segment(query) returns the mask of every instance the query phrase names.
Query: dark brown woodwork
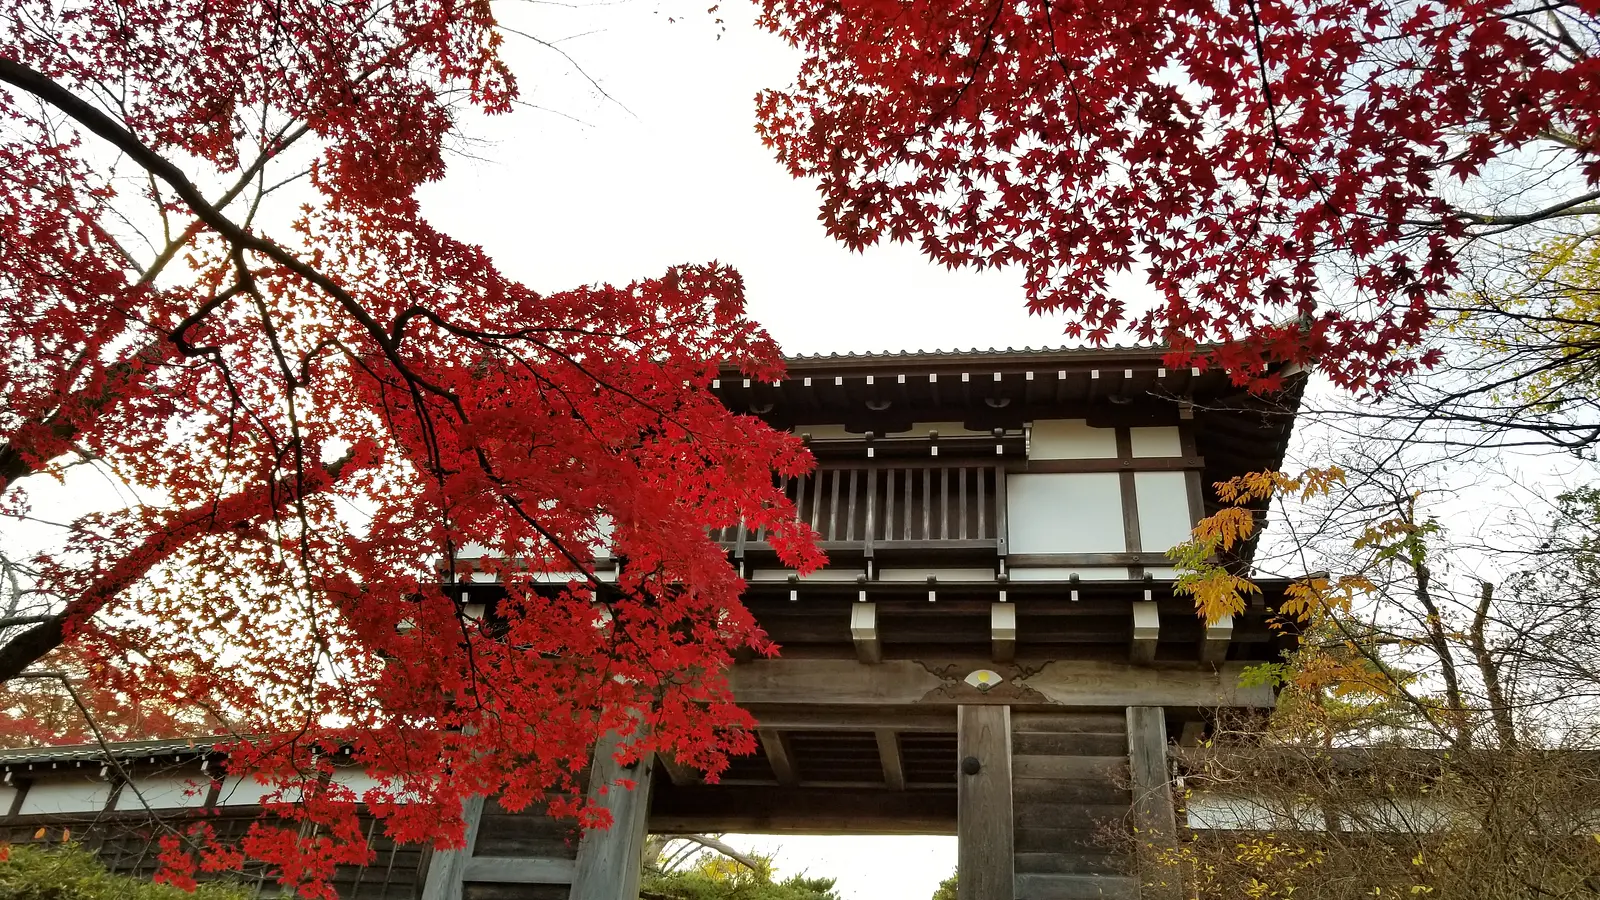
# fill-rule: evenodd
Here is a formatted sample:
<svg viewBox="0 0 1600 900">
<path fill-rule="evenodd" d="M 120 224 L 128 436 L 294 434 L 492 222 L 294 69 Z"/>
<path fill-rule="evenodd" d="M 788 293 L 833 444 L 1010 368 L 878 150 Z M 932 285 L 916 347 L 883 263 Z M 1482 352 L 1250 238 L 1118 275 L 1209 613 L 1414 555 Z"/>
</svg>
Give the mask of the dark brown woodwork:
<svg viewBox="0 0 1600 900">
<path fill-rule="evenodd" d="M 801 787 L 788 788 L 720 785 L 679 789 L 667 784 L 659 785 L 651 813 L 651 831 L 662 834 L 724 832 L 799 834 L 955 834 L 957 795 L 954 789 L 893 791 L 880 783 L 827 788 Z"/>
<path fill-rule="evenodd" d="M 958 777 L 958 888 L 960 900 L 1011 900 L 1014 896 L 1014 859 L 1011 758 L 1009 708 L 1004 706 L 962 706 L 958 709 L 957 754 L 960 767 Z"/>
<path fill-rule="evenodd" d="M 569 900 L 570 896 L 571 886 L 566 884 L 529 884 L 476 882 L 465 884 L 461 900 Z"/>
<path fill-rule="evenodd" d="M 1127 709 L 1127 724 L 1129 745 L 1130 782 L 1133 794 L 1132 817 L 1138 840 L 1141 879 L 1146 900 L 1179 900 L 1183 896 L 1181 871 L 1166 861 L 1166 852 L 1175 846 L 1177 834 L 1175 809 L 1167 762 L 1167 742 L 1164 711 L 1161 707 L 1134 706 Z"/>
<path fill-rule="evenodd" d="M 758 729 L 758 734 L 762 748 L 778 782 L 783 785 L 790 786 L 798 784 L 798 775 L 791 761 L 783 733 L 770 728 Z"/>
<path fill-rule="evenodd" d="M 878 748 L 885 783 L 893 790 L 906 790 L 907 783 L 898 738 L 893 729 L 879 729 L 874 732 Z"/>
<path fill-rule="evenodd" d="M 1187 470 L 1199 472 L 1205 468 L 1205 459 L 1196 456 L 1174 457 L 1134 457 L 1130 456 L 1115 458 L 1036 460 L 1009 463 L 1007 470 L 1024 473 L 1090 473 Z M 1127 428 L 1118 428 L 1119 435 L 1126 432 Z"/>
</svg>

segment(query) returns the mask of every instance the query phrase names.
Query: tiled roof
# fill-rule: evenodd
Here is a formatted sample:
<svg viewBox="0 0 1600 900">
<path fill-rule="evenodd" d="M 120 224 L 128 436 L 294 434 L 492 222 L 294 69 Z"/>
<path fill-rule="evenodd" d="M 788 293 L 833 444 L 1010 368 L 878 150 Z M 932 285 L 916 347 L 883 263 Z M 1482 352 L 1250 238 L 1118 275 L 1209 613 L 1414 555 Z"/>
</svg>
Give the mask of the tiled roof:
<svg viewBox="0 0 1600 900">
<path fill-rule="evenodd" d="M 217 737 L 200 737 L 111 743 L 106 745 L 90 744 L 54 747 L 37 747 L 0 750 L 0 767 L 13 767 L 35 763 L 76 763 L 105 760 L 107 748 L 115 758 L 126 759 L 150 756 L 166 756 L 209 752 L 216 744 L 226 739 Z"/>
<path fill-rule="evenodd" d="M 1158 344 L 1134 342 L 1126 344 L 1109 344 L 1097 347 L 1079 346 L 980 348 L 924 349 L 893 351 L 838 352 L 785 355 L 785 360 L 792 362 L 934 359 L 938 360 L 977 359 L 1030 355 L 1044 356 L 1081 355 L 1135 351 L 1159 351 L 1165 348 Z"/>
</svg>

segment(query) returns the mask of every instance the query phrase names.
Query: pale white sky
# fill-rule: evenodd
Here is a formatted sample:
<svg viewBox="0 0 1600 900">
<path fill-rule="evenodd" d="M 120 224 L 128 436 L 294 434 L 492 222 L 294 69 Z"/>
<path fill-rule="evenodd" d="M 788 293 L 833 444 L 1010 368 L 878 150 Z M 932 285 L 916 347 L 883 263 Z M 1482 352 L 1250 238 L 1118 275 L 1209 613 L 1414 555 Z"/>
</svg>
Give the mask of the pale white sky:
<svg viewBox="0 0 1600 900">
<path fill-rule="evenodd" d="M 455 237 L 482 244 L 508 273 L 543 291 L 657 275 L 673 263 L 719 260 L 735 265 L 745 277 L 752 314 L 792 353 L 1061 344 L 1061 322 L 1028 317 L 1018 276 L 1008 272 L 949 272 L 930 264 L 911 247 L 885 246 L 854 255 L 827 237 L 818 221 L 814 187 L 791 179 L 754 134 L 754 94 L 763 87 L 787 85 L 799 58 L 776 38 L 753 27 L 754 5 L 737 0 L 720 11 L 728 25 L 721 37 L 702 5 L 654 6 L 648 1 L 574 10 L 522 0 L 506 0 L 495 8 L 507 24 L 547 40 L 599 28 L 603 31 L 560 43 L 628 112 L 601 97 L 554 52 L 512 35 L 508 54 L 529 101 L 586 121 L 587 126 L 538 109 L 464 123 L 470 139 L 443 182 L 424 191 L 424 211 Z M 813 837 L 752 835 L 729 838 L 734 844 L 776 855 L 780 873 L 838 877 L 841 896 L 856 900 L 926 900 L 956 864 L 952 837 Z"/>
<path fill-rule="evenodd" d="M 659 274 L 672 263 L 718 260 L 735 265 L 745 277 L 752 312 L 791 353 L 1061 344 L 1062 322 L 1027 316 L 1018 273 L 947 271 L 929 263 L 911 246 L 882 246 L 855 255 L 827 237 L 817 219 L 818 196 L 811 184 L 792 180 L 754 132 L 754 96 L 760 88 L 788 84 L 798 64 L 798 55 L 753 24 L 754 5 L 741 0 L 723 6 L 727 27 L 720 39 L 702 4 L 678 3 L 686 18 L 672 25 L 650 0 L 576 10 L 522 0 L 505 0 L 495 8 L 508 25 L 546 39 L 603 28 L 561 44 L 627 111 L 601 97 L 557 54 L 513 34 L 507 54 L 523 83 L 526 99 L 588 123 L 526 108 L 504 117 L 474 117 L 463 122 L 472 142 L 452 161 L 448 179 L 423 191 L 425 213 L 453 235 L 483 245 L 508 273 L 543 291 Z"/>
</svg>

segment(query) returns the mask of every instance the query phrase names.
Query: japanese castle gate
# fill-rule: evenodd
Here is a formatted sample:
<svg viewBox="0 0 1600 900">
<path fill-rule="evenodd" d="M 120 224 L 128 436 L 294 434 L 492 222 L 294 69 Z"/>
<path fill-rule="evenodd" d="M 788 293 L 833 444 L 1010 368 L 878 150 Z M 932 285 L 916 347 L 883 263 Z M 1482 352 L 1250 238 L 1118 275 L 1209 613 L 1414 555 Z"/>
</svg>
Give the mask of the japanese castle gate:
<svg viewBox="0 0 1600 900">
<path fill-rule="evenodd" d="M 664 758 L 618 773 L 607 751 L 598 753 L 589 789 L 621 777 L 639 780 L 638 790 L 607 792 L 614 828 L 570 841 L 567 826 L 535 810 L 511 815 L 489 798 L 470 805 L 467 849 L 406 857 L 404 878 L 393 877 L 400 848 L 389 848 L 389 874 L 340 884 L 345 900 L 635 900 L 645 834 L 716 832 L 958 835 L 961 900 L 1178 897 L 1178 885 L 1156 858 L 1106 839 L 1119 833 L 1159 841 L 1177 831 L 1167 766 L 1167 743 L 1196 740 L 1215 710 L 1271 707 L 1272 689 L 1239 684 L 1244 666 L 1277 658 L 1292 640 L 1266 624 L 1286 585 L 1269 580 L 1246 614 L 1207 627 L 1172 589 L 1175 574 L 1163 551 L 1185 539 L 1193 522 L 1214 509 L 1211 483 L 1280 465 L 1303 379 L 1291 378 L 1276 396 L 1251 396 L 1219 372 L 1164 368 L 1157 349 L 1107 349 L 793 358 L 781 384 L 726 377 L 714 386 L 726 405 L 807 437 L 819 470 L 788 485 L 800 514 L 819 532 L 830 566 L 804 579 L 782 568 L 762 534 L 733 529 L 718 535 L 749 584 L 744 600 L 783 655 L 734 665 L 730 675 L 736 699 L 759 719 L 760 753 L 735 760 L 716 786 Z M 18 796 L 9 816 L 15 838 L 34 826 Z"/>
</svg>

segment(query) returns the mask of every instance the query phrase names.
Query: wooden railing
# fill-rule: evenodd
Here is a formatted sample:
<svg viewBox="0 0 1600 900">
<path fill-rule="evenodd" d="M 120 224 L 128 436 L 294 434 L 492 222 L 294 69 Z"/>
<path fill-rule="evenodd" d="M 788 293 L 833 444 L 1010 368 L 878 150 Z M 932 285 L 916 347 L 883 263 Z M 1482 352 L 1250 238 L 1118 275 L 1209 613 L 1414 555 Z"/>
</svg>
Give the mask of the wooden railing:
<svg viewBox="0 0 1600 900">
<path fill-rule="evenodd" d="M 784 491 L 795 504 L 798 518 L 813 527 L 824 547 L 875 549 L 990 547 L 1005 553 L 1005 472 L 1001 465 L 957 462 L 944 465 L 909 465 L 897 462 L 827 465 L 806 476 L 789 480 Z M 731 545 L 765 545 L 765 530 L 745 531 L 741 543 L 738 526 L 715 532 L 716 539 Z"/>
</svg>

